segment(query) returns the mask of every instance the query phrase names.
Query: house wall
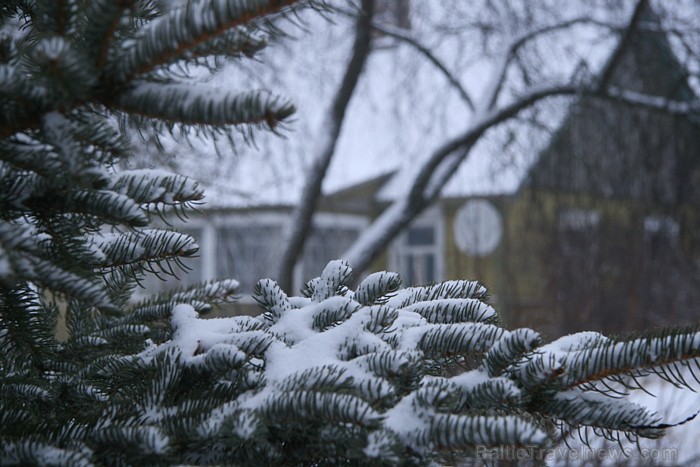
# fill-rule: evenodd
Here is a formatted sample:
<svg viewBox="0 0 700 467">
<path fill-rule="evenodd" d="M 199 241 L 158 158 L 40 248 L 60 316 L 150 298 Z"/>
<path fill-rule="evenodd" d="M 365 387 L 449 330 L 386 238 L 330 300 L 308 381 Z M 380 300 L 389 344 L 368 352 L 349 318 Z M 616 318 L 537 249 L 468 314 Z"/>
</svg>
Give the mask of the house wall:
<svg viewBox="0 0 700 467">
<path fill-rule="evenodd" d="M 557 334 L 590 329 L 613 333 L 634 331 L 654 326 L 698 322 L 700 297 L 699 214 L 700 210 L 700 123 L 696 117 L 671 116 L 666 113 L 587 98 L 572 104 L 567 120 L 554 135 L 517 195 L 507 206 L 509 254 L 501 257 L 504 285 L 509 294 L 504 304 L 509 320 L 516 325 L 536 325 Z M 690 99 L 694 96 L 685 81 L 686 74 L 676 60 L 662 32 L 644 31 L 634 35 L 612 71 L 612 84 L 648 94 L 679 100 Z M 586 215 L 580 215 L 578 226 L 566 212 L 597 213 L 594 225 L 586 225 Z"/>
<path fill-rule="evenodd" d="M 697 237 L 700 226 L 697 208 L 687 205 L 675 211 L 652 209 L 646 204 L 631 200 L 601 200 L 590 196 L 531 190 L 521 194 L 504 205 L 504 215 L 507 233 L 499 254 L 493 257 L 499 276 L 493 286 L 503 290 L 497 295 L 508 326 L 529 326 L 542 331 L 550 338 L 577 331 L 594 330 L 606 333 L 625 333 L 663 325 L 688 324 L 697 321 L 699 315 L 695 308 L 700 301 L 700 275 Z"/>
<path fill-rule="evenodd" d="M 547 275 L 543 272 L 546 265 L 542 263 L 540 256 L 532 253 L 545 250 L 545 237 L 541 236 L 542 226 L 547 224 L 552 216 L 547 213 L 551 206 L 543 206 L 538 216 L 533 216 L 522 199 L 509 197 L 493 197 L 486 199 L 500 214 L 501 226 L 501 235 L 497 245 L 493 251 L 487 254 L 471 254 L 460 249 L 457 244 L 455 224 L 459 211 L 473 199 L 453 199 L 445 201 L 446 245 L 445 253 L 446 279 L 477 279 L 488 287 L 491 296 L 490 301 L 497 309 L 506 327 L 532 327 L 541 332 L 554 335 L 558 333 L 558 322 L 545 312 L 547 306 L 548 280 Z"/>
<path fill-rule="evenodd" d="M 471 254 L 460 247 L 455 224 L 461 210 L 476 199 L 445 199 L 427 215 L 421 216 L 413 225 L 426 225 L 439 219 L 442 237 L 438 251 L 442 251 L 442 271 L 438 280 L 477 279 L 489 287 L 492 304 L 497 308 L 507 328 L 530 327 L 539 330 L 547 340 L 569 333 L 592 329 L 607 334 L 626 333 L 658 326 L 690 324 L 700 317 L 697 307 L 700 300 L 700 210 L 690 204 L 671 212 L 661 207 L 653 208 L 639 201 L 618 199 L 605 200 L 589 195 L 530 189 L 511 197 L 494 197 L 486 199 L 500 214 L 502 234 L 497 246 L 487 254 Z M 390 256 L 376 268 L 400 270 L 395 259 L 402 251 L 402 244 L 399 238 L 392 246 Z"/>
</svg>

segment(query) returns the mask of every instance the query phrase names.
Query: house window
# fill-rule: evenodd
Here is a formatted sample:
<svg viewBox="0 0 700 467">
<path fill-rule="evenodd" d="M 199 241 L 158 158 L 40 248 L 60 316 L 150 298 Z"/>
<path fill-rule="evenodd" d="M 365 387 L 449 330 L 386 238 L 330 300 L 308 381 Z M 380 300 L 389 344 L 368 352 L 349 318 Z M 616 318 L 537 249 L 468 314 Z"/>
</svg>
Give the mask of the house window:
<svg viewBox="0 0 700 467">
<path fill-rule="evenodd" d="M 597 210 L 575 209 L 567 209 L 559 213 L 559 229 L 563 231 L 565 230 L 584 231 L 596 228 L 600 222 L 600 214 Z"/>
<path fill-rule="evenodd" d="M 400 235 L 392 251 L 393 266 L 400 274 L 405 286 L 424 285 L 442 280 L 442 236 L 440 216 L 433 212 L 420 219 Z"/>
<path fill-rule="evenodd" d="M 564 210 L 559 213 L 559 239 L 560 253 L 564 261 L 574 264 L 579 264 L 577 267 L 583 268 L 583 262 L 588 265 L 585 270 L 590 270 L 593 268 L 592 263 L 599 248 L 598 233 L 601 217 L 600 212 L 593 210 L 573 208 Z"/>
<path fill-rule="evenodd" d="M 281 225 L 238 225 L 234 226 L 221 226 L 216 229 L 217 248 L 216 255 L 216 275 L 220 278 L 233 278 L 240 281 L 242 293 L 252 293 L 258 280 L 269 276 L 273 272 L 279 257 L 282 241 L 282 230 Z"/>
<path fill-rule="evenodd" d="M 319 227 L 314 228 L 306 243 L 304 251 L 302 269 L 302 280 L 307 281 L 315 277 L 320 276 L 323 270 L 329 261 L 341 258 L 344 253 L 351 247 L 358 237 L 360 232 L 358 228 L 327 226 Z"/>
<path fill-rule="evenodd" d="M 680 229 L 679 224 L 671 218 L 666 216 L 647 216 L 644 220 L 644 240 L 647 252 L 652 257 L 660 257 L 667 254 L 677 245 Z"/>
</svg>

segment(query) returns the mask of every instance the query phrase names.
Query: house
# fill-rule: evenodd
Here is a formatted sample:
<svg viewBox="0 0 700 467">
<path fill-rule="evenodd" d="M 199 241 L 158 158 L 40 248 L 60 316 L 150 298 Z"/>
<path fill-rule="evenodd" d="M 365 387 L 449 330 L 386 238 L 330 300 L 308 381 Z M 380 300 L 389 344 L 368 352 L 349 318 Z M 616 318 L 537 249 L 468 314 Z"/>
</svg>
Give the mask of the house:
<svg viewBox="0 0 700 467">
<path fill-rule="evenodd" d="M 495 180 L 481 192 L 473 190 L 476 184 L 461 184 L 460 174 L 445 188 L 442 199 L 401 235 L 389 254 L 388 265 L 412 283 L 472 276 L 486 282 L 496 294 L 494 298 L 510 326 L 532 326 L 552 336 L 587 329 L 621 333 L 661 325 L 696 322 L 700 295 L 700 116 L 676 117 L 644 109 L 627 107 L 582 97 L 570 105 L 562 123 L 516 184 Z M 639 31 L 630 38 L 611 74 L 613 85 L 648 94 L 686 101 L 695 98 L 664 34 L 657 31 Z M 378 192 L 379 200 L 390 201 L 391 189 Z"/>
<path fill-rule="evenodd" d="M 519 155 L 508 163 L 487 164 L 497 147 L 478 147 L 443 190 L 441 199 L 412 223 L 374 267 L 398 271 L 408 285 L 458 278 L 476 278 L 488 284 L 508 326 L 531 326 L 553 336 L 584 329 L 618 332 L 697 320 L 695 308 L 700 301 L 700 121 L 582 97 L 561 107 L 556 130 L 535 146 L 528 134 L 509 149 Z M 255 281 L 270 274 L 279 255 L 284 226 L 295 200 L 281 196 L 244 202 L 211 204 L 180 227 L 200 241 L 201 256 L 187 265 L 193 269 L 180 283 L 220 277 L 236 277 L 242 282 L 242 307 L 248 311 Z M 295 288 L 319 273 L 328 260 L 341 256 L 363 229 L 395 199 L 402 186 L 402 171 L 385 171 L 326 193 L 321 201 L 312 234 L 295 275 Z M 639 31 L 612 53 L 620 55 L 612 71 L 613 84 L 650 94 L 686 101 L 694 96 L 664 34 L 653 29 Z"/>
</svg>

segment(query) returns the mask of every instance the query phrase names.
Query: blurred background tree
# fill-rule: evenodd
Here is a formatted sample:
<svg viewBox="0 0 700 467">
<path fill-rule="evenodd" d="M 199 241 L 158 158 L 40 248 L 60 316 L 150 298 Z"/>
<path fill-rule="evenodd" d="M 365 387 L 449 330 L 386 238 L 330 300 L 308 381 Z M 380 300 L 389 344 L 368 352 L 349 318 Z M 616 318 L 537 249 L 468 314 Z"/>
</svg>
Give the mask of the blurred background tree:
<svg viewBox="0 0 700 467">
<path fill-rule="evenodd" d="M 245 225 L 246 233 L 258 228 L 281 264 L 268 264 L 263 272 L 287 287 L 304 283 L 306 266 L 343 256 L 359 271 L 371 267 L 397 269 L 411 284 L 468 276 L 481 278 L 491 285 L 508 324 L 538 323 L 549 337 L 588 327 L 613 332 L 695 320 L 700 280 L 698 269 L 698 198 L 694 188 L 698 172 L 698 35 L 696 2 L 610 1 L 561 3 L 545 1 L 421 2 L 377 2 L 370 22 L 357 21 L 360 3 L 330 2 L 329 22 L 315 14 L 299 16 L 309 33 L 295 32 L 295 41 L 282 41 L 267 49 L 264 62 L 231 74 L 224 63 L 215 82 L 274 82 L 304 109 L 285 140 L 256 137 L 257 152 L 238 144 L 235 156 L 225 140 L 215 144 L 195 140 L 194 154 L 220 153 L 215 170 L 208 169 L 199 157 L 181 157 L 171 164 L 183 173 L 198 174 L 210 191 L 202 221 L 203 277 L 217 277 L 221 269 L 215 257 L 227 225 Z M 194 152 L 166 140 L 168 152 Z M 342 216 L 347 221 L 333 231 L 326 228 Z M 299 59 L 290 68 L 285 61 L 291 53 Z M 490 219 L 473 218 L 486 210 Z M 242 256 L 238 267 L 250 269 Z"/>
</svg>

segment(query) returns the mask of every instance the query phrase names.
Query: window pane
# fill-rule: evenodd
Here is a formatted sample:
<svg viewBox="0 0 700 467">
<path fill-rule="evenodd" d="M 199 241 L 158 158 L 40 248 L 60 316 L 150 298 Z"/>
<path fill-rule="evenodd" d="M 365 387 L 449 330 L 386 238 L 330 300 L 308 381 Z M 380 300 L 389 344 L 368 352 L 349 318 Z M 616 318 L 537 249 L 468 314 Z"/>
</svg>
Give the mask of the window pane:
<svg viewBox="0 0 700 467">
<path fill-rule="evenodd" d="M 420 226 L 418 227 L 412 227 L 408 229 L 406 236 L 406 244 L 410 246 L 420 246 L 433 245 L 435 241 L 434 227 L 430 226 Z"/>
<path fill-rule="evenodd" d="M 670 257 L 675 246 L 677 246 L 680 229 L 679 223 L 669 217 L 648 216 L 644 218 L 644 238 L 646 251 L 650 258 L 655 259 L 666 257 Z"/>
<path fill-rule="evenodd" d="M 669 217 L 648 216 L 644 218 L 644 228 L 645 234 L 660 234 L 669 238 L 670 239 L 677 239 L 679 234 L 680 228 L 678 222 Z"/>
<path fill-rule="evenodd" d="M 404 258 L 403 263 L 404 265 L 402 273 L 403 278 L 406 285 L 411 286 L 416 285 L 416 268 L 414 263 L 414 259 L 413 255 L 408 254 L 403 257 Z"/>
<path fill-rule="evenodd" d="M 346 228 L 324 227 L 320 228 L 316 227 L 312 232 L 305 247 L 303 258 L 302 275 L 302 279 L 306 281 L 319 276 L 329 261 L 341 258 L 341 257 L 359 236 L 359 230 Z"/>
<path fill-rule="evenodd" d="M 435 270 L 435 257 L 431 254 L 424 254 L 423 257 L 423 273 L 424 275 L 422 284 L 426 284 L 431 283 L 436 281 Z"/>
<path fill-rule="evenodd" d="M 415 269 L 414 276 L 416 281 L 416 285 L 424 285 L 433 282 L 434 278 L 434 257 L 430 254 L 417 254 L 414 259 Z"/>
<path fill-rule="evenodd" d="M 596 228 L 600 223 L 600 213 L 594 210 L 576 209 L 567 209 L 559 213 L 559 226 L 560 230 L 571 230 L 586 231 Z"/>
<path fill-rule="evenodd" d="M 402 256 L 401 261 L 401 268 L 400 272 L 405 286 L 409 286 L 424 285 L 432 283 L 437 280 L 436 273 L 436 259 L 434 254 L 430 253 L 407 253 Z"/>
<path fill-rule="evenodd" d="M 233 278 L 241 282 L 242 292 L 251 293 L 258 280 L 270 276 L 274 271 L 281 243 L 282 232 L 280 226 L 254 226 L 230 226 L 220 227 L 216 229 L 217 241 L 217 249 L 216 253 L 217 265 L 216 270 L 218 278 Z"/>
</svg>

